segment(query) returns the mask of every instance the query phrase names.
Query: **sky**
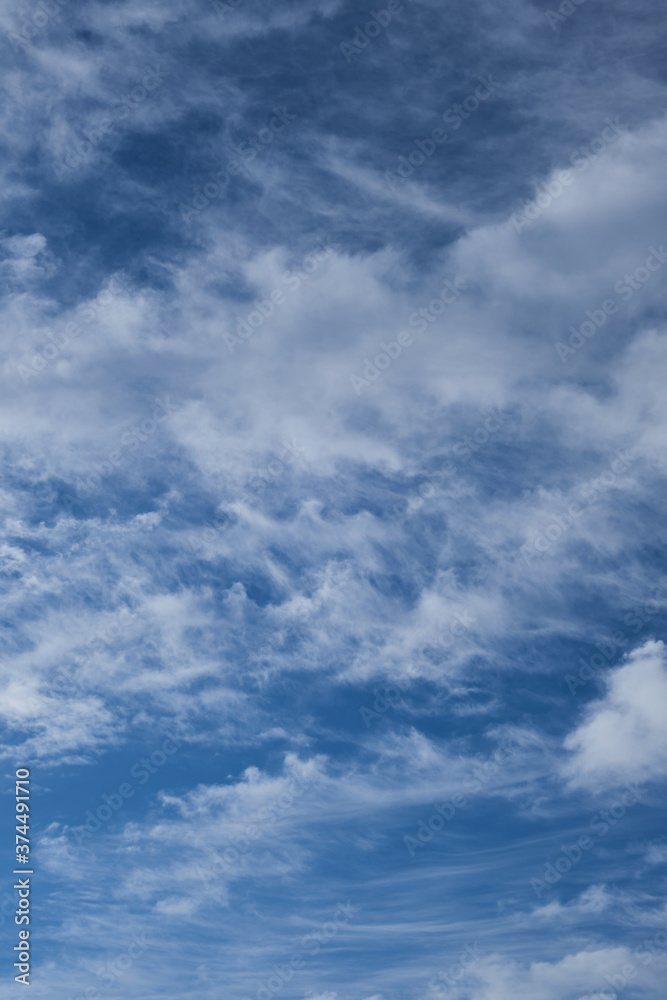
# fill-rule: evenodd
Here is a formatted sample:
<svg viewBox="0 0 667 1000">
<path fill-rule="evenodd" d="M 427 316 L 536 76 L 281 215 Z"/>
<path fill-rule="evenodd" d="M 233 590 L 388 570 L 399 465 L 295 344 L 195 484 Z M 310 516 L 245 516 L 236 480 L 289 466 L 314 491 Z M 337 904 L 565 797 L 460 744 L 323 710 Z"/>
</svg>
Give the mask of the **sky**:
<svg viewBox="0 0 667 1000">
<path fill-rule="evenodd" d="M 30 770 L 31 997 L 36 1000 L 663 1000 L 667 956 L 667 690 L 665 520 L 667 209 L 663 185 L 667 138 L 666 18 L 657 0 L 378 0 L 162 0 L 5 0 L 0 17 L 2 56 L 0 231 L 2 480 L 1 853 L 1 999 L 22 995 L 15 978 L 14 772 Z"/>
</svg>

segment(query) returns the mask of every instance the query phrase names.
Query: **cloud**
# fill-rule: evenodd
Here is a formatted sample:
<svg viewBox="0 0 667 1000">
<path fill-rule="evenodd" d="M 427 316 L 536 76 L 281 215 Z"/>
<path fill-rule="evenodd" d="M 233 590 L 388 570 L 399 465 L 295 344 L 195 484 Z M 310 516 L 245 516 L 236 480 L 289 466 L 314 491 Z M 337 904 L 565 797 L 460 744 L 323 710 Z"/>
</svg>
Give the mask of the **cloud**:
<svg viewBox="0 0 667 1000">
<path fill-rule="evenodd" d="M 606 697 L 590 705 L 585 719 L 565 740 L 565 748 L 573 753 L 565 771 L 573 783 L 594 788 L 623 784 L 627 780 L 644 781 L 664 777 L 667 772 L 667 731 L 665 724 L 667 709 L 667 660 L 664 642 L 648 641 L 627 656 L 627 660 L 608 677 Z"/>
<path fill-rule="evenodd" d="M 648 865 L 662 865 L 667 863 L 667 844 L 652 844 L 646 849 L 645 860 Z"/>
<path fill-rule="evenodd" d="M 609 892 L 605 885 L 591 885 L 581 895 L 564 906 L 556 900 L 533 910 L 532 917 L 547 920 L 567 920 L 580 921 L 584 918 L 598 915 L 608 910 L 615 900 L 614 894 Z"/>
<path fill-rule="evenodd" d="M 479 961 L 469 975 L 477 982 L 465 989 L 471 1000 L 561 1000 L 565 996 L 575 996 L 584 1000 L 592 1000 L 610 987 L 608 977 L 618 976 L 625 966 L 633 966 L 635 976 L 640 972 L 640 978 L 634 981 L 636 986 L 643 982 L 654 986 L 656 979 L 653 969 L 647 973 L 638 968 L 631 951 L 625 947 L 607 947 L 587 950 L 569 954 L 555 962 L 537 961 L 525 965 L 493 955 Z M 462 990 L 457 992 L 456 1000 L 460 1000 L 465 995 Z"/>
<path fill-rule="evenodd" d="M 613 945 L 659 917 L 654 876 L 664 856 L 662 810 L 632 811 L 632 850 L 613 835 L 553 887 L 553 902 L 534 910 L 529 880 L 562 845 L 576 843 L 581 797 L 569 793 L 665 777 L 664 716 L 664 524 L 667 330 L 664 311 L 665 156 L 664 28 L 650 0 L 581 3 L 556 33 L 533 2 L 408 0 L 391 16 L 337 0 L 43 2 L 55 15 L 8 0 L 0 14 L 7 62 L 0 114 L 3 231 L 0 235 L 0 405 L 5 465 L 0 489 L 1 697 L 4 760 L 33 767 L 40 824 L 33 830 L 43 888 L 39 933 L 51 971 L 36 984 L 40 1000 L 84 995 L 140 932 L 154 942 L 121 984 L 127 1000 L 157 992 L 170 1000 L 198 994 L 249 997 L 349 898 L 361 914 L 284 993 L 330 1000 L 426 995 L 428 978 L 478 940 L 487 956 L 451 994 L 451 1000 L 558 1000 L 597 996 L 631 951 Z M 168 730 L 183 742 L 169 765 L 115 809 L 130 762 L 152 754 Z M 586 707 L 598 674 L 572 693 L 565 677 L 604 657 L 607 691 Z M 481 75 L 499 82 L 492 96 L 459 122 Z M 340 49 L 369 25 L 369 42 L 348 62 Z M 86 837 L 81 826 L 101 808 L 109 817 Z M 640 981 L 650 998 L 663 996 L 657 976 Z M 403 837 L 420 832 L 422 846 L 411 858 Z M 266 132 L 277 107 L 289 127 Z M 456 792 L 467 802 L 442 826 Z M 445 144 L 427 138 L 442 125 Z"/>
</svg>

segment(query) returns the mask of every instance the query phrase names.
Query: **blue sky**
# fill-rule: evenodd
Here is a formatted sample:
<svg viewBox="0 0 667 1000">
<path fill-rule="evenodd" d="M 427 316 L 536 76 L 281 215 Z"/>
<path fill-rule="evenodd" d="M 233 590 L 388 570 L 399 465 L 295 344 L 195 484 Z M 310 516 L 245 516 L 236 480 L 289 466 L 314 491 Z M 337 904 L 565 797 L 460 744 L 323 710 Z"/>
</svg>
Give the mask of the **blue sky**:
<svg viewBox="0 0 667 1000">
<path fill-rule="evenodd" d="M 3 51 L 0 266 L 2 297 L 2 741 L 6 805 L 0 821 L 6 872 L 12 867 L 14 769 L 30 767 L 34 867 L 32 997 L 37 1000 L 605 1000 L 661 1000 L 666 966 L 667 594 L 664 523 L 667 331 L 664 302 L 667 274 L 665 17 L 655 0 L 383 2 L 374 6 L 337 0 L 109 2 L 7 1 L 0 16 Z M 17 994 L 11 964 L 16 930 L 3 896 L 2 997 Z"/>
</svg>

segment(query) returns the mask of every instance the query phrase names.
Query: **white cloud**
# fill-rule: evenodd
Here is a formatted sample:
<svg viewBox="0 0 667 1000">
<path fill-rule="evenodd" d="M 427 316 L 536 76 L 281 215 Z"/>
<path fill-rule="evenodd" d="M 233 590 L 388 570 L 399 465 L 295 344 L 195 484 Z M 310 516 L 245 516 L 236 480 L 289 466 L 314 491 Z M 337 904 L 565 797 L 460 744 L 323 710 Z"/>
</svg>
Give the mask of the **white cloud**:
<svg viewBox="0 0 667 1000">
<path fill-rule="evenodd" d="M 565 997 L 575 997 L 579 1000 L 590 1000 L 609 987 L 607 976 L 613 977 L 632 961 L 632 953 L 627 947 L 610 947 L 587 950 L 568 955 L 556 962 L 540 961 L 524 966 L 496 955 L 480 960 L 468 976 L 474 983 L 455 993 L 456 1000 L 468 997 L 472 1000 L 561 1000 Z M 640 970 L 640 979 L 633 978 L 633 985 L 646 981 L 646 974 Z"/>
<path fill-rule="evenodd" d="M 649 641 L 629 655 L 624 663 L 609 676 L 607 693 L 604 698 L 589 707 L 585 721 L 565 739 L 565 747 L 574 755 L 565 769 L 573 784 L 595 787 L 619 785 L 629 780 L 639 781 L 662 777 L 667 774 L 667 658 L 663 641 Z"/>
<path fill-rule="evenodd" d="M 559 901 L 554 901 L 543 906 L 535 908 L 531 916 L 547 920 L 579 920 L 591 916 L 596 916 L 608 909 L 614 901 L 614 895 L 608 891 L 605 885 L 591 885 L 581 895 L 571 902 L 564 906 Z"/>
<path fill-rule="evenodd" d="M 127 429 L 148 417 L 153 396 L 126 388 L 128 365 L 137 384 L 155 384 L 158 371 L 179 410 L 135 454 L 124 450 L 121 465 L 99 488 L 100 515 L 39 525 L 19 520 L 22 498 L 6 493 L 12 538 L 0 552 L 14 576 L 10 601 L 23 645 L 7 664 L 7 681 L 19 656 L 29 692 L 36 672 L 40 684 L 98 628 L 95 618 L 114 614 L 127 580 L 137 620 L 72 686 L 83 697 L 109 690 L 128 706 L 138 692 L 165 713 L 219 705 L 237 708 L 227 689 L 242 647 L 251 671 L 267 678 L 287 670 L 321 671 L 333 662 L 336 675 L 357 683 L 378 675 L 425 677 L 447 690 L 503 663 L 503 646 L 527 626 L 544 636 L 575 628 L 561 596 L 569 579 L 579 575 L 581 545 L 615 561 L 614 579 L 599 572 L 588 584 L 615 601 L 649 586 L 635 561 L 620 558 L 633 540 L 619 511 L 654 488 L 667 420 L 660 379 L 667 337 L 628 325 L 630 346 L 608 366 L 611 392 L 605 395 L 572 383 L 552 385 L 556 326 L 590 305 L 645 249 L 659 207 L 659 168 L 667 141 L 667 125 L 655 122 L 599 159 L 533 226 L 518 234 L 511 225 L 477 227 L 456 242 L 418 287 L 397 279 L 405 264 L 397 250 L 350 254 L 340 246 L 233 355 L 221 337 L 262 298 L 306 255 L 287 246 L 260 252 L 218 228 L 213 207 L 203 248 L 174 264 L 164 257 L 172 285 L 133 289 L 127 275 L 109 307 L 42 372 L 24 386 L 15 365 L 48 345 L 47 329 L 57 338 L 77 311 L 20 292 L 4 307 L 6 388 L 0 406 L 8 447 L 32 484 L 70 489 L 115 450 Z M 379 350 L 456 271 L 469 271 L 472 287 L 357 399 L 348 378 Z M 546 555 L 526 566 L 520 554 L 523 543 L 576 500 L 588 479 L 605 473 L 618 448 L 632 446 L 638 458 Z M 487 406 L 511 404 L 514 415 L 480 453 L 440 481 L 422 505 L 418 490 L 423 476 L 441 467 Z M 172 551 L 175 567 L 195 558 L 209 568 L 222 562 L 230 567 L 221 617 L 212 589 L 171 573 L 154 553 Z M 43 236 L 4 238 L 16 284 L 52 262 Z M 174 488 L 148 498 L 148 513 L 117 515 L 115 487 L 144 491 L 150 475 L 167 475 Z M 250 482 L 295 438 L 304 451 L 267 489 L 239 503 Z M 510 489 L 489 494 L 484 488 L 484 462 L 492 467 L 501 445 L 520 454 L 521 474 L 506 473 Z M 199 510 L 175 533 L 170 525 L 194 493 L 224 517 L 224 530 L 203 536 Z M 68 606 L 57 613 L 25 614 L 37 594 L 54 601 L 62 570 L 44 551 L 67 552 Z M 611 196 L 619 193 L 624 220 L 642 216 L 627 245 L 608 244 L 605 220 Z M 538 479 L 544 448 L 537 426 L 568 453 L 568 468 L 560 478 Z M 415 501 L 403 521 L 392 516 L 388 498 L 406 493 Z M 516 332 L 529 320 L 544 334 L 528 352 Z M 265 580 L 272 599 L 261 605 L 251 594 L 248 577 Z M 438 640 L 465 616 L 476 621 L 452 642 Z M 648 305 L 659 294 L 667 267 L 643 288 Z M 548 289 L 553 310 L 533 306 L 535 288 Z M 574 276 L 570 259 L 585 232 L 588 243 Z M 245 301 L 220 291 L 220 280 L 246 290 Z M 195 676 L 210 682 L 205 700 L 188 684 Z M 51 726 L 48 705 L 35 702 L 41 724 Z M 552 599 L 536 608 L 536 590 Z M 91 614 L 90 594 L 103 604 Z M 401 585 L 381 588 L 394 575 Z M 476 566 L 463 575 L 452 567 Z"/>
<path fill-rule="evenodd" d="M 645 858 L 646 863 L 650 865 L 662 865 L 667 864 L 667 844 L 652 844 L 646 849 Z"/>
</svg>

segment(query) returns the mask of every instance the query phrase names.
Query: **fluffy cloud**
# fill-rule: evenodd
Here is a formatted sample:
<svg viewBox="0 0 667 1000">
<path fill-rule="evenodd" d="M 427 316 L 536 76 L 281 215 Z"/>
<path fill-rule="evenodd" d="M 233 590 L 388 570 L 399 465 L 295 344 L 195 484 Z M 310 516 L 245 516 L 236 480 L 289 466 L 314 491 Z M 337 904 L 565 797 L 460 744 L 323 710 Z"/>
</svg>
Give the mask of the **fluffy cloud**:
<svg viewBox="0 0 667 1000">
<path fill-rule="evenodd" d="M 349 897 L 360 913 L 284 992 L 323 1000 L 425 995 L 432 970 L 455 963 L 467 944 L 478 940 L 487 956 L 451 994 L 452 1000 L 557 1000 L 595 996 L 632 952 L 612 944 L 659 923 L 654 878 L 663 859 L 664 817 L 643 806 L 627 820 L 633 847 L 614 835 L 556 883 L 537 912 L 529 883 L 582 820 L 562 777 L 585 791 L 664 774 L 665 653 L 658 642 L 665 609 L 661 556 L 667 423 L 664 234 L 664 29 L 651 0 L 580 4 L 556 33 L 533 2 L 409 0 L 391 17 L 336 0 L 78 1 L 27 8 L 10 0 L 0 13 L 5 40 L 0 256 L 0 404 L 6 472 L 0 484 L 1 698 L 5 760 L 33 766 L 40 805 L 34 843 L 44 883 L 39 935 L 51 966 L 34 987 L 40 1000 L 91 995 L 103 966 L 127 954 L 127 935 L 147 933 L 152 945 L 121 982 L 124 997 L 257 997 L 259 988 Z M 166 731 L 179 735 L 179 752 L 117 807 L 130 762 L 151 755 Z M 572 695 L 564 677 L 603 648 L 611 671 L 606 695 L 584 708 L 592 677 Z M 491 98 L 465 116 L 452 111 L 474 95 L 481 75 L 498 83 Z M 444 827 L 436 805 L 459 791 L 467 798 Z M 361 37 L 372 15 L 370 36 L 348 62 L 340 46 Z M 641 988 L 662 997 L 661 984 L 642 970 Z M 81 826 L 100 809 L 110 814 L 96 831 Z M 284 131 L 264 128 L 278 111 L 288 118 Z M 425 834 L 411 855 L 404 837 Z M 519 748 L 499 763 L 497 745 Z M 441 125 L 446 143 L 427 139 Z"/>
<path fill-rule="evenodd" d="M 667 773 L 667 659 L 663 641 L 648 641 L 629 655 L 624 663 L 608 677 L 606 697 L 590 705 L 585 721 L 565 739 L 565 747 L 574 754 L 566 769 L 573 783 L 596 787 L 620 784 L 627 780 L 644 781 L 662 777 Z"/>
<path fill-rule="evenodd" d="M 581 1000 L 597 1000 L 601 993 L 607 996 L 614 981 L 618 990 L 629 982 L 622 970 L 634 969 L 631 977 L 635 986 L 654 988 L 658 981 L 660 970 L 641 967 L 651 964 L 651 955 L 645 951 L 648 961 L 640 962 L 630 949 L 623 947 L 608 947 L 572 953 L 555 962 L 537 961 L 527 966 L 493 955 L 479 961 L 470 973 L 471 984 L 464 989 L 455 989 L 456 1000 L 462 1000 L 467 995 L 473 1000 L 561 1000 L 565 996 L 575 996 Z"/>
</svg>

